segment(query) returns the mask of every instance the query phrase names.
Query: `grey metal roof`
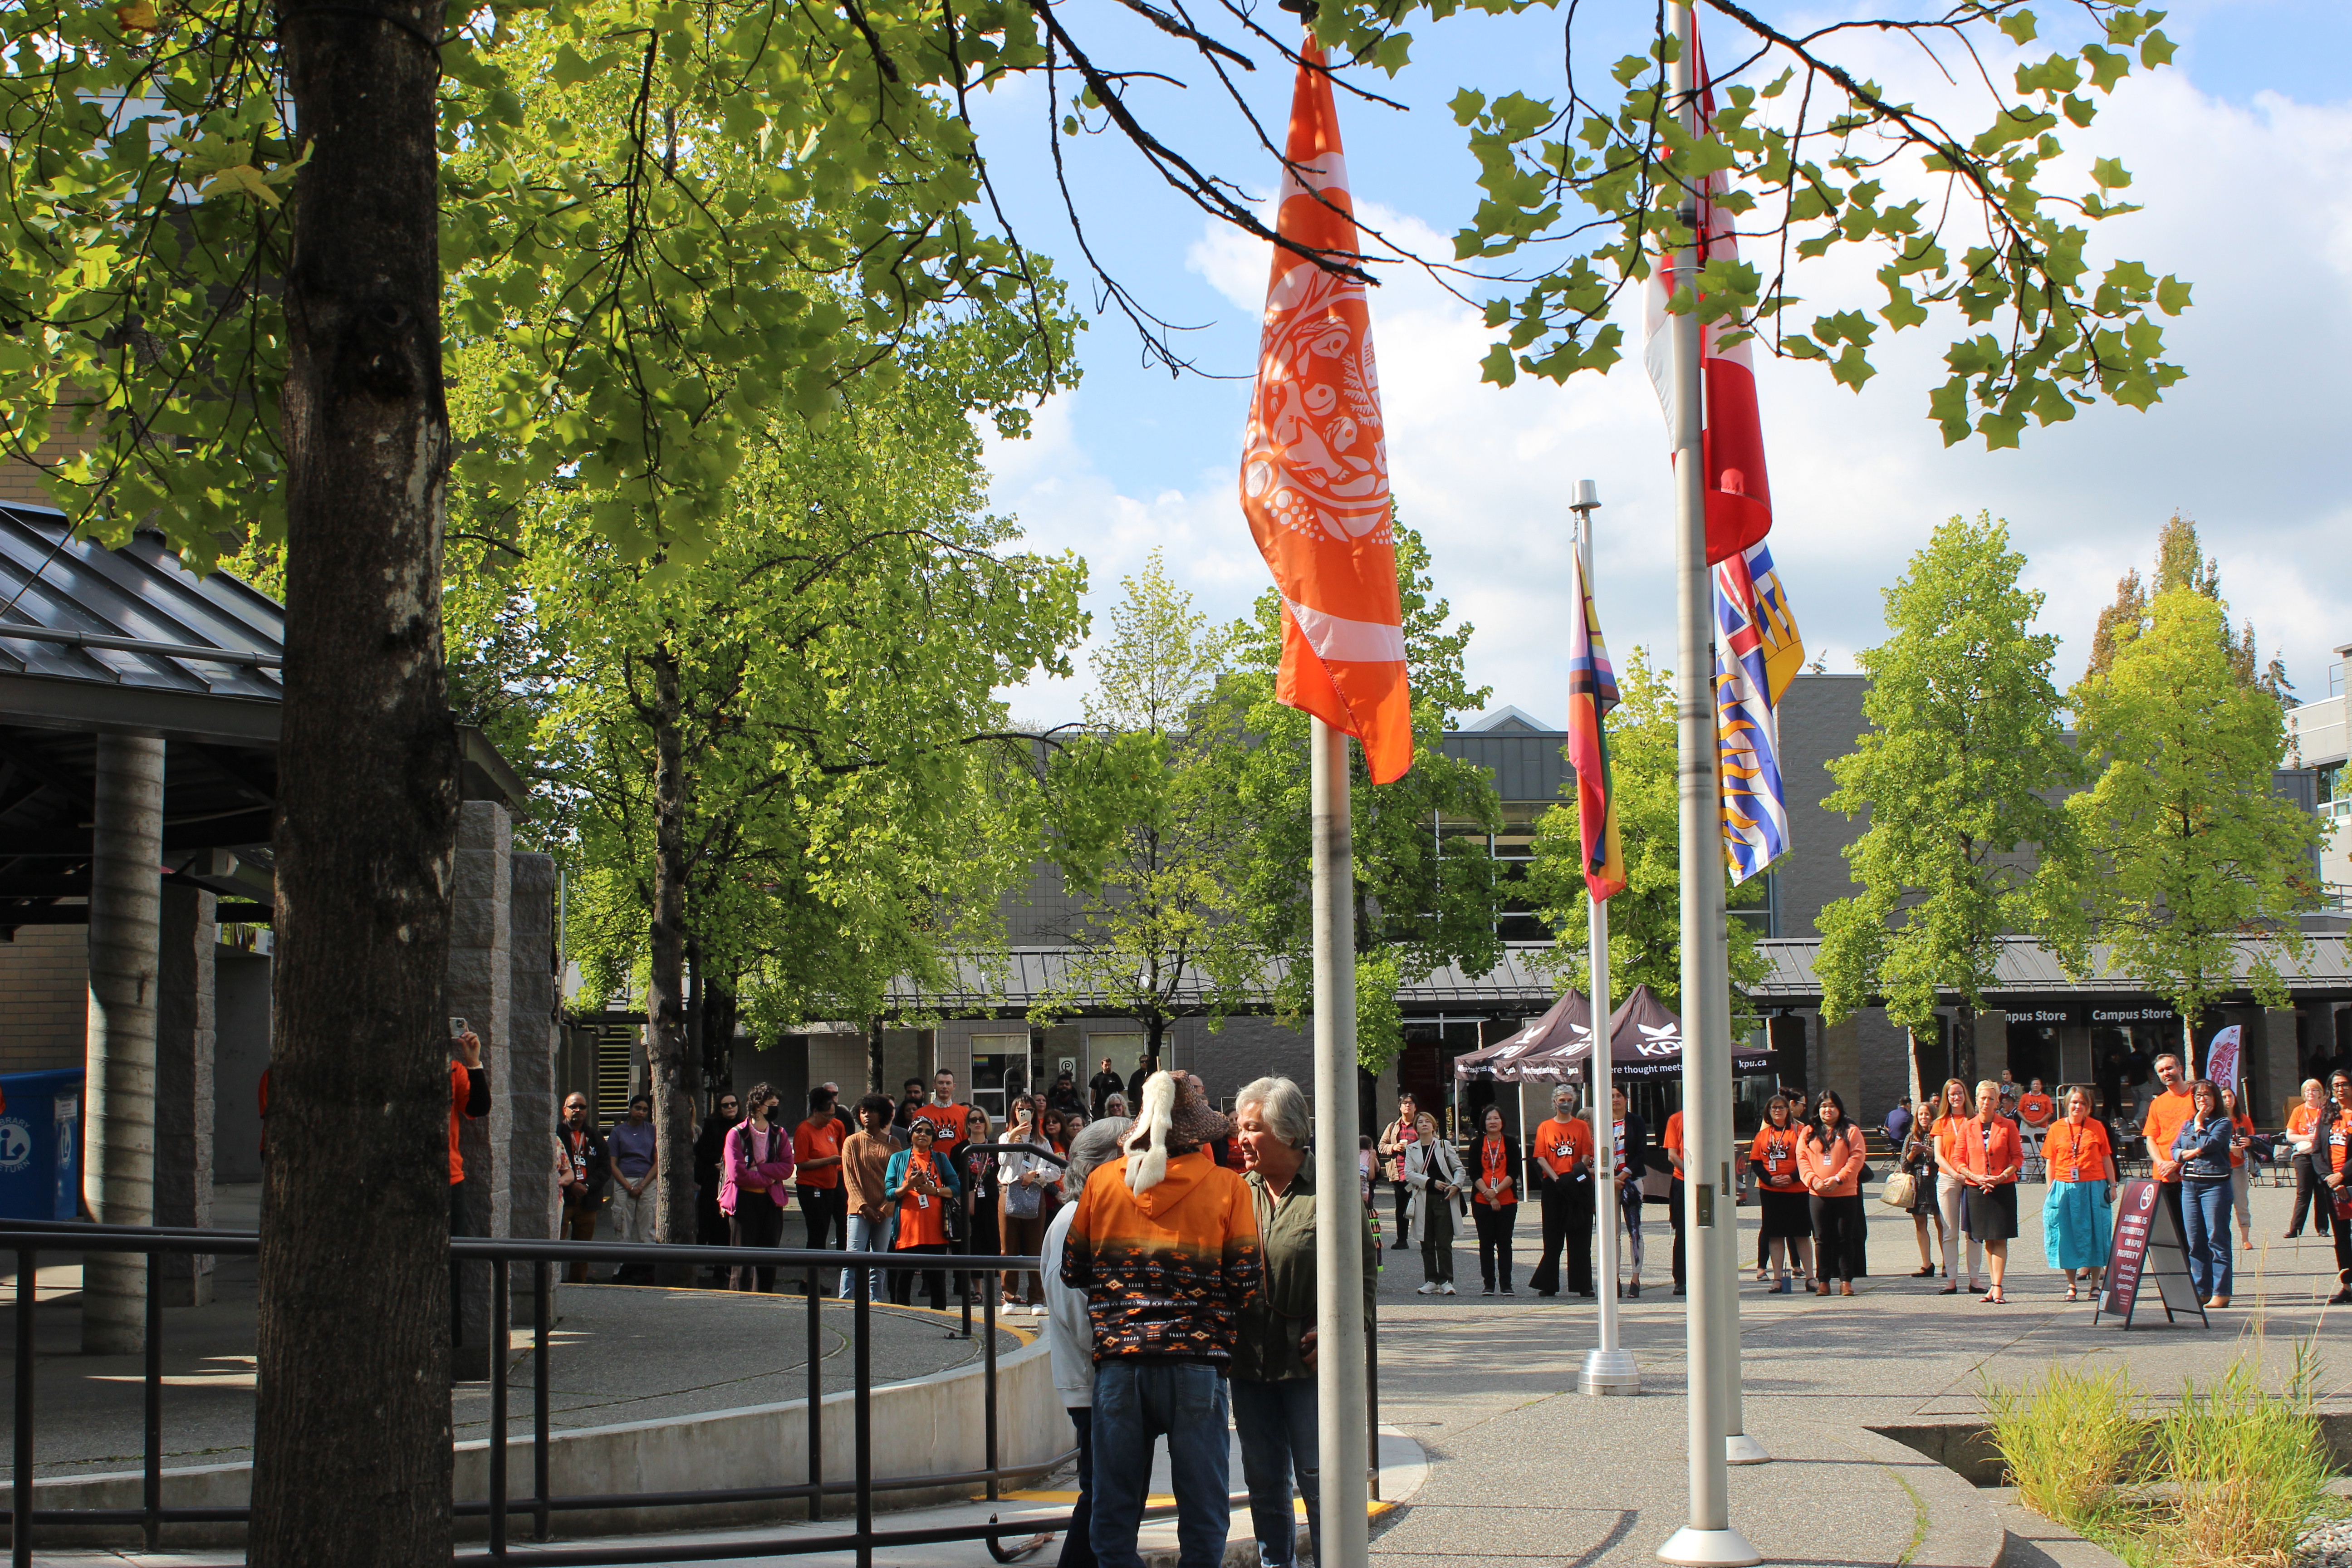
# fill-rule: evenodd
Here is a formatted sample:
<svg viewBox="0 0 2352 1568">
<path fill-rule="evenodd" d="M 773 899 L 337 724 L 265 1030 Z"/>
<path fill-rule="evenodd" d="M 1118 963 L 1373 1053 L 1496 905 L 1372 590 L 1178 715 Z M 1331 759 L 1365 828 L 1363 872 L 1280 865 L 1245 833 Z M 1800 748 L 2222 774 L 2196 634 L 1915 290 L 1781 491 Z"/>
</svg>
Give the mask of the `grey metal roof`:
<svg viewBox="0 0 2352 1568">
<path fill-rule="evenodd" d="M 2109 947 L 2093 948 L 2094 971 L 2082 979 L 2068 976 L 2049 950 L 2028 938 L 2002 939 L 1995 984 L 1988 990 L 1988 996 L 2145 995 L 2147 988 L 2138 980 L 2109 972 Z M 1760 1001 L 1818 1000 L 1822 992 L 1813 967 L 1821 944 L 1817 939 L 1767 939 L 1757 945 L 1771 968 L 1752 994 Z M 2306 933 L 2308 961 L 2300 966 L 2282 954 L 2281 971 L 2291 991 L 2299 995 L 2352 994 L 2352 950 L 2342 933 Z M 2242 977 L 2251 974 L 2253 943 L 2240 943 L 2236 973 Z"/>
<path fill-rule="evenodd" d="M 1066 948 L 1012 949 L 1002 970 L 975 959 L 960 962 L 949 990 L 920 993 L 902 981 L 893 984 L 891 1001 L 898 1008 L 936 1010 L 942 1013 L 1022 1012 L 1047 996 L 1065 996 L 1082 1012 L 1127 1016 L 1125 1001 L 1076 989 L 1071 977 L 1072 950 Z M 1486 976 L 1471 976 L 1450 965 L 1402 986 L 1399 1001 L 1408 1012 L 1467 1005 L 1490 1008 L 1517 1016 L 1530 1007 L 1539 1011 L 1555 1001 L 1559 992 L 1529 962 L 1548 948 L 1544 944 L 1507 947 L 1500 963 Z M 1245 1007 L 1268 1009 L 1287 970 L 1286 961 L 1276 960 L 1244 994 Z M 1183 1006 L 1201 1005 L 1205 991 L 1197 975 L 1188 973 L 1175 998 Z"/>
<path fill-rule="evenodd" d="M 225 572 L 199 579 L 154 534 L 142 533 L 118 551 L 68 533 L 63 515 L 42 508 L 0 507 L 0 682 L 67 681 L 122 689 L 278 702 L 283 687 L 274 663 L 284 655 L 284 611 L 278 604 Z M 103 640 L 78 646 L 6 636 L 10 625 Z M 124 643 L 169 646 L 174 652 L 136 651 Z"/>
<path fill-rule="evenodd" d="M 1573 773 L 1561 752 L 1566 739 L 1565 731 L 1534 731 L 1512 728 L 1491 731 L 1454 731 L 1443 735 L 1440 750 L 1448 756 L 1478 763 L 1493 773 L 1499 798 L 1506 802 L 1547 802 L 1567 798 Z"/>
</svg>

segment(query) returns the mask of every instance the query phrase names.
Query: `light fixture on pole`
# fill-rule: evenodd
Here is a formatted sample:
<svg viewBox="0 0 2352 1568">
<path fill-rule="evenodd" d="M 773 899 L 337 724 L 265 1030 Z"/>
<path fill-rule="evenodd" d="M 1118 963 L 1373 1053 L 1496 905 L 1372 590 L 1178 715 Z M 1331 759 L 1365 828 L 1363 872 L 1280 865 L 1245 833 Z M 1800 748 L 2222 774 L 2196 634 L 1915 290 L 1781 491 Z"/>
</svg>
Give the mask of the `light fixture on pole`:
<svg viewBox="0 0 2352 1568">
<path fill-rule="evenodd" d="M 1590 1105 L 1595 1150 L 1595 1214 L 1599 1223 L 1599 1342 L 1584 1361 L 1580 1379 L 1580 1391 L 1590 1395 L 1630 1395 L 1640 1394 L 1640 1377 L 1633 1357 L 1620 1343 L 1617 1290 L 1618 1260 L 1617 1214 L 1614 1188 L 1616 1161 L 1612 1110 L 1612 1047 L 1608 1025 L 1611 1010 L 1607 900 L 1588 897 L 1591 1013 L 1593 1040 Z M 1595 480 L 1578 479 L 1570 509 L 1576 515 L 1577 545 L 1581 574 L 1580 594 L 1592 595 L 1591 516 L 1600 505 Z"/>
</svg>

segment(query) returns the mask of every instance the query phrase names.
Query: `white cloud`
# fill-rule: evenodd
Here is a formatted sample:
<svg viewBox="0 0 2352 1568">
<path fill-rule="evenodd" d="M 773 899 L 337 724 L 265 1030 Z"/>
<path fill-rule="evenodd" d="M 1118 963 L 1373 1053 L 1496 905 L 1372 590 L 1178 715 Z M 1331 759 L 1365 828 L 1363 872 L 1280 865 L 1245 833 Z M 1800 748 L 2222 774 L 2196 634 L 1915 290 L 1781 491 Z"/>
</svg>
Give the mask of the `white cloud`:
<svg viewBox="0 0 2352 1568">
<path fill-rule="evenodd" d="M 2171 353 L 2190 374 L 2148 415 L 2105 407 L 2027 437 L 2021 452 L 1946 447 L 1924 416 L 1926 390 L 1943 377 L 1936 327 L 1881 342 L 1880 376 L 1858 397 L 1811 365 L 1767 363 L 1759 371 L 1777 521 L 1772 542 L 1809 642 L 1840 668 L 1882 635 L 1878 597 L 1942 517 L 1987 510 L 2006 517 L 2048 602 L 2043 625 L 2064 637 L 2060 679 L 2076 674 L 2096 611 L 2126 567 L 2147 565 L 2157 527 L 2177 508 L 2198 519 L 2236 616 L 2253 618 L 2306 693 L 2321 689 L 2333 647 L 2352 638 L 2352 508 L 2338 473 L 2345 442 L 2341 367 L 2352 353 L 2352 110 L 2259 97 L 2250 108 L 2218 102 L 2175 71 L 2129 81 L 2097 123 L 2101 151 L 2125 153 L 2146 213 L 2103 226 L 2102 246 L 2194 281 L 2197 305 L 2166 328 Z M 1472 675 L 1530 713 L 1549 714 L 1561 700 L 1559 633 L 1569 558 L 1568 487 L 1580 477 L 1601 485 L 1597 574 L 1603 623 L 1620 650 L 1640 642 L 1671 657 L 1674 605 L 1664 427 L 1634 353 L 1607 377 L 1494 389 L 1477 379 L 1488 336 L 1471 310 L 1421 275 L 1398 267 L 1373 301 L 1391 470 L 1403 518 L 1431 541 L 1439 588 L 1476 627 Z M 1182 489 L 1146 498 L 1121 495 L 1097 474 L 1060 400 L 1026 448 L 995 449 L 997 505 L 1019 512 L 1038 544 L 1078 549 L 1093 562 L 1097 605 L 1154 544 L 1210 609 L 1235 615 L 1265 582 L 1236 505 L 1228 454 L 1220 450 Z M 1218 226 L 1189 247 L 1186 266 L 1253 317 L 1267 275 L 1266 247 Z M 1169 397 L 1224 413 L 1236 445 L 1245 388 L 1232 383 L 1171 383 Z M 1367 211 L 1402 243 L 1443 257 L 1451 246 L 1409 215 Z M 1015 699 L 1024 714 L 1074 715 L 1075 692 L 1033 689 Z M 1869 299 L 1866 279 L 1848 269 L 1841 305 Z"/>
</svg>

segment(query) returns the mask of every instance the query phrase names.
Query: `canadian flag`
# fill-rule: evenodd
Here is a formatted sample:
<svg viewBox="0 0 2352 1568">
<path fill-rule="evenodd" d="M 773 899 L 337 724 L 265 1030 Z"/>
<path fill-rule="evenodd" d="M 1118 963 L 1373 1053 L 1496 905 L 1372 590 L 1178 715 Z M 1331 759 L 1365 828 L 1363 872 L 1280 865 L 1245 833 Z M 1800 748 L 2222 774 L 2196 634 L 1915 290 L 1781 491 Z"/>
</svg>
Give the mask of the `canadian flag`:
<svg viewBox="0 0 2352 1568">
<path fill-rule="evenodd" d="M 1330 272 L 1292 250 L 1276 247 L 1265 304 L 1256 383 L 1245 432 L 1240 489 L 1243 509 L 1283 600 L 1284 643 L 1276 697 L 1361 742 L 1372 783 L 1388 784 L 1409 771 L 1414 747 L 1393 543 L 1391 495 L 1366 293 L 1361 281 Z M 1311 43 L 1304 49 L 1295 85 L 1276 232 L 1308 249 L 1352 260 L 1360 247 L 1324 51 Z"/>
<path fill-rule="evenodd" d="M 1702 325 L 1703 468 L 1706 478 L 1706 561 L 1710 566 L 1734 556 L 1765 538 L 1771 527 L 1771 511 L 1749 340 L 1718 348 L 1718 335 L 1739 329 L 1727 320 Z M 1666 304 L 1675 292 L 1696 281 L 1681 274 L 1690 260 L 1689 252 L 1678 251 L 1654 267 L 1646 291 L 1645 363 L 1670 425 L 1674 416 L 1675 376 Z M 1733 216 L 1717 205 L 1716 198 L 1728 187 L 1722 172 L 1706 174 L 1697 195 L 1698 263 L 1738 258 Z M 1700 84 L 1699 134 L 1708 132 L 1716 108 L 1701 50 L 1693 62 Z"/>
</svg>

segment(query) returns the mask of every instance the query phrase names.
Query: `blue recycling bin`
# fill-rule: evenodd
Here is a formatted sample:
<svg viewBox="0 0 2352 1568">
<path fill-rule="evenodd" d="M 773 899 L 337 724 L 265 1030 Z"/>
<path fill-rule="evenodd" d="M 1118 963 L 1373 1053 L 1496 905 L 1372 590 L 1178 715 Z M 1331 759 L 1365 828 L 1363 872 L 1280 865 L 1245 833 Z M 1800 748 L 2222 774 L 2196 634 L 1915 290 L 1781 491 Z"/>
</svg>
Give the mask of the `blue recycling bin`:
<svg viewBox="0 0 2352 1568">
<path fill-rule="evenodd" d="M 79 1215 L 81 1178 L 81 1110 L 85 1075 L 82 1068 L 0 1075 L 0 1095 L 5 1095 L 5 1110 L 0 1114 L 0 1218 L 71 1221 Z"/>
</svg>

